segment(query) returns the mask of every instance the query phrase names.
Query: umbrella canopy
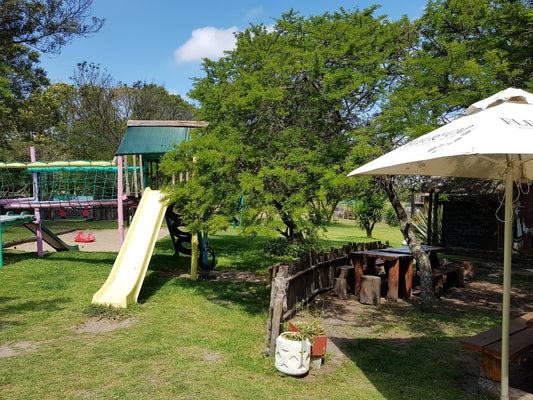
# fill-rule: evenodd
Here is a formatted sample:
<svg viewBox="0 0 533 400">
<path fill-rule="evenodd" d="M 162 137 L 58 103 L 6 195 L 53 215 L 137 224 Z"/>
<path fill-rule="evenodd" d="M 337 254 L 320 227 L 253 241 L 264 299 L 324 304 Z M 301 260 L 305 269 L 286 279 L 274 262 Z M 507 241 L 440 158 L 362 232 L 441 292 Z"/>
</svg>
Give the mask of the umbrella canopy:
<svg viewBox="0 0 533 400">
<path fill-rule="evenodd" d="M 512 241 L 512 198 L 514 182 L 527 182 L 533 180 L 533 95 L 522 90 L 509 88 L 470 106 L 466 112 L 466 116 L 457 119 L 390 152 L 352 171 L 348 176 L 357 175 L 423 175 L 499 179 L 505 181 L 505 212 L 503 305 L 502 316 L 502 358 L 501 399 L 508 399 L 508 344 L 510 297 L 510 280 Z"/>
<path fill-rule="evenodd" d="M 349 175 L 371 174 L 376 175 L 428 175 L 496 179 L 504 179 L 509 161 L 514 163 L 513 180 L 528 181 L 533 180 L 533 95 L 520 90 L 523 94 L 523 100 L 531 102 L 524 104 L 505 102 L 479 111 L 475 104 L 469 107 L 475 113 L 459 118 L 384 155 L 353 171 Z M 512 93 L 516 93 L 517 89 L 512 89 Z"/>
</svg>

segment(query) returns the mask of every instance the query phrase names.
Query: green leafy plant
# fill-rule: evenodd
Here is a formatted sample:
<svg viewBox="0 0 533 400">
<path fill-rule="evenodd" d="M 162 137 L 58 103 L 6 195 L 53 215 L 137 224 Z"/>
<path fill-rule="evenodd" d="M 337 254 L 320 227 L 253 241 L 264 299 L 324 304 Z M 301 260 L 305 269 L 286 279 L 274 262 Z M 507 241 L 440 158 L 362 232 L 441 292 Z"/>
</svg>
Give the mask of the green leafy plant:
<svg viewBox="0 0 533 400">
<path fill-rule="evenodd" d="M 130 316 L 129 308 L 117 308 L 115 307 L 96 304 L 91 304 L 85 309 L 85 313 L 90 317 L 101 319 L 103 318 L 120 321 Z"/>
<path fill-rule="evenodd" d="M 390 207 L 387 207 L 384 214 L 384 219 L 387 224 L 387 225 L 395 227 L 395 226 L 399 226 L 399 220 L 394 208 Z"/>
<path fill-rule="evenodd" d="M 429 222 L 428 215 L 429 209 L 428 205 L 425 205 L 424 209 L 419 211 L 415 216 L 411 218 L 412 225 L 416 236 L 423 243 L 428 243 L 428 230 Z M 432 237 L 431 243 L 441 243 L 442 239 L 442 209 L 438 207 L 437 218 L 437 231 L 431 233 Z"/>
<path fill-rule="evenodd" d="M 298 332 L 301 337 L 308 339 L 312 342 L 314 337 L 327 335 L 325 329 L 323 328 L 319 319 L 314 319 L 310 322 L 302 321 L 296 321 L 292 323 L 295 328 L 299 330 Z"/>
</svg>

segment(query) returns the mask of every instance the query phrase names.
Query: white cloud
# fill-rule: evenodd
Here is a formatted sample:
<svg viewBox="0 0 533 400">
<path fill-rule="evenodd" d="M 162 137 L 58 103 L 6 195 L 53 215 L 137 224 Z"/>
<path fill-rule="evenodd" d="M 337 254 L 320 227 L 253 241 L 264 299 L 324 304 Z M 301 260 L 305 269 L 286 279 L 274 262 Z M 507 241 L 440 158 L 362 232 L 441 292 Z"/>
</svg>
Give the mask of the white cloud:
<svg viewBox="0 0 533 400">
<path fill-rule="evenodd" d="M 222 57 L 225 50 L 230 50 L 234 48 L 236 43 L 234 33 L 238 31 L 238 27 L 234 26 L 225 30 L 212 27 L 206 27 L 193 30 L 192 34 L 188 41 L 177 49 L 174 54 L 177 62 L 179 63 L 200 61 L 204 58 L 215 59 Z"/>
</svg>

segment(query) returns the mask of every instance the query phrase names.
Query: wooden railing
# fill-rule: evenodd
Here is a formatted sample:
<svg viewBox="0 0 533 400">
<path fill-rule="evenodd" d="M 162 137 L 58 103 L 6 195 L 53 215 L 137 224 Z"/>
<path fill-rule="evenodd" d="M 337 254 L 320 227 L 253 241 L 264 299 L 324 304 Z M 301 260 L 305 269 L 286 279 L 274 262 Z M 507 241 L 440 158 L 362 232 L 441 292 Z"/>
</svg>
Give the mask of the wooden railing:
<svg viewBox="0 0 533 400">
<path fill-rule="evenodd" d="M 339 249 L 332 248 L 328 254 L 320 254 L 316 251 L 304 255 L 296 262 L 274 264 L 269 269 L 269 281 L 271 288 L 271 295 L 266 338 L 270 345 L 266 351 L 267 355 L 274 351 L 275 341 L 280 332 L 280 324 L 298 311 L 298 307 L 306 303 L 319 293 L 332 289 L 334 285 L 338 267 L 352 264 L 349 258 L 350 252 L 388 247 L 388 243 L 384 244 L 380 242 L 373 242 L 369 243 L 351 243 Z"/>
</svg>

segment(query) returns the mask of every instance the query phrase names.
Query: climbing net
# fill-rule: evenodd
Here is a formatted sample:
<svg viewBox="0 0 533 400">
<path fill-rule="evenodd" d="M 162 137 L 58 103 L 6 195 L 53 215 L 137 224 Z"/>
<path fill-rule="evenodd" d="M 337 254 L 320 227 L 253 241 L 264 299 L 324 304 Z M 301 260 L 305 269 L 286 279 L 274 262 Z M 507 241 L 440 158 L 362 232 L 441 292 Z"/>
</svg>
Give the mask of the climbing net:
<svg viewBox="0 0 533 400">
<path fill-rule="evenodd" d="M 0 204 L 7 208 L 43 208 L 97 206 L 107 206 L 116 205 L 118 196 L 117 181 L 118 168 L 113 164 L 105 162 L 58 162 L 54 163 L 18 163 L 0 164 Z M 134 174 L 125 174 L 129 176 L 132 180 Z"/>
</svg>

